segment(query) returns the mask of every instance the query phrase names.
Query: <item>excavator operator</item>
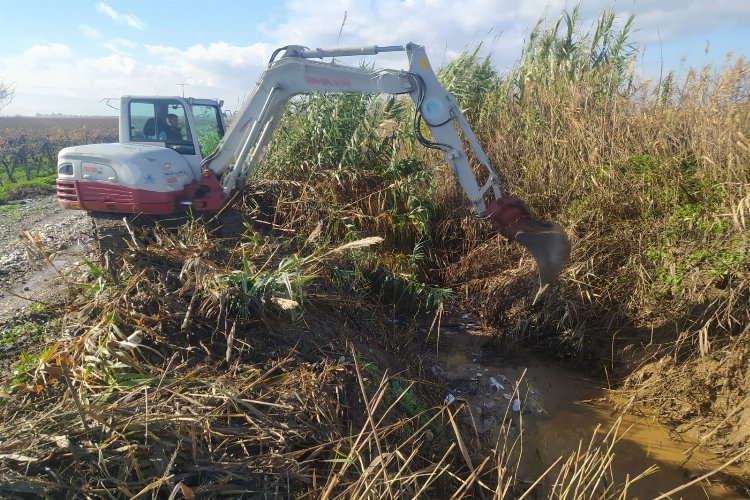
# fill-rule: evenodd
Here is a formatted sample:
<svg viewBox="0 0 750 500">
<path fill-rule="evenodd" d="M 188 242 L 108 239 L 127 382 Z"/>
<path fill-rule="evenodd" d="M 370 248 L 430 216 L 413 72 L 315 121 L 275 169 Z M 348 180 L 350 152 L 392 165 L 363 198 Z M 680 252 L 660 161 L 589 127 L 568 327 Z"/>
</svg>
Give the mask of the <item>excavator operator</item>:
<svg viewBox="0 0 750 500">
<path fill-rule="evenodd" d="M 166 128 L 159 133 L 159 140 L 179 141 L 183 139 L 181 131 L 179 124 L 177 115 L 171 113 L 166 115 Z"/>
</svg>

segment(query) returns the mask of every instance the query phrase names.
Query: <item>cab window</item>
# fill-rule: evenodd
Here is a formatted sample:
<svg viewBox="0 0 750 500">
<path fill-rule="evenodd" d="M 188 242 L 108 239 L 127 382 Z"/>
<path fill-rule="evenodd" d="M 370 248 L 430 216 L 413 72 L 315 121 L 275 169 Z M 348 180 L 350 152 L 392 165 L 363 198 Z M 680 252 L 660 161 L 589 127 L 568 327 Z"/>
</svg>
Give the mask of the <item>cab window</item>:
<svg viewBox="0 0 750 500">
<path fill-rule="evenodd" d="M 178 101 L 161 100 L 155 101 L 135 101 L 130 101 L 130 140 L 142 142 L 160 142 L 182 154 L 195 155 L 195 148 L 192 141 L 191 131 L 184 106 Z"/>
<path fill-rule="evenodd" d="M 217 106 L 205 105 L 196 105 L 192 106 L 193 117 L 201 155 L 204 158 L 214 152 L 223 136 L 225 132 L 221 116 L 221 112 Z"/>
</svg>

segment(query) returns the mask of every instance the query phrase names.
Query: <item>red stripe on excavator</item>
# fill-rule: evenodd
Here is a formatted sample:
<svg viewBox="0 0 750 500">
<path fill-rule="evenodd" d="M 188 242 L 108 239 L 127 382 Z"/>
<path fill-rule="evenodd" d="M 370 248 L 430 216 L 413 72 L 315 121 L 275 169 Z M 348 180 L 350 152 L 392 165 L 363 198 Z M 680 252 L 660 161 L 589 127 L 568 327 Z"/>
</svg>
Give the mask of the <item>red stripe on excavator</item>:
<svg viewBox="0 0 750 500">
<path fill-rule="evenodd" d="M 222 207 L 225 199 L 215 178 L 202 176 L 201 182 L 192 182 L 179 191 L 165 192 L 157 192 L 120 186 L 97 181 L 56 180 L 58 204 L 64 208 L 97 211 L 154 214 L 171 214 L 181 210 L 180 202 L 191 202 L 195 209 L 205 211 L 215 211 Z"/>
</svg>

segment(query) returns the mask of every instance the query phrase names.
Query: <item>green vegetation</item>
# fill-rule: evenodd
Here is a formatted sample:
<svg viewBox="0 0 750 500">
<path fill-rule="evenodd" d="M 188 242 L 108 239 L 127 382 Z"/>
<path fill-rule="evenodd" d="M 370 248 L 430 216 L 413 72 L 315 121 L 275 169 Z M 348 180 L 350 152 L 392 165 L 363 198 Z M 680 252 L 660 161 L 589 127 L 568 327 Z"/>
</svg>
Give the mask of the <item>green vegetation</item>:
<svg viewBox="0 0 750 500">
<path fill-rule="evenodd" d="M 4 202 L 22 199 L 36 196 L 52 194 L 55 192 L 55 186 L 56 174 L 52 174 L 35 178 L 29 181 L 23 180 L 10 184 L 5 184 L 0 187 L 0 205 Z"/>
<path fill-rule="evenodd" d="M 12 343 L 22 337 L 31 335 L 32 336 L 41 333 L 43 330 L 42 326 L 36 323 L 23 323 L 25 324 L 11 326 L 7 326 L 0 328 L 0 345 Z"/>
<path fill-rule="evenodd" d="M 199 128 L 197 132 L 201 157 L 206 157 L 215 151 L 219 144 L 221 139 L 215 130 L 208 130 Z"/>
</svg>

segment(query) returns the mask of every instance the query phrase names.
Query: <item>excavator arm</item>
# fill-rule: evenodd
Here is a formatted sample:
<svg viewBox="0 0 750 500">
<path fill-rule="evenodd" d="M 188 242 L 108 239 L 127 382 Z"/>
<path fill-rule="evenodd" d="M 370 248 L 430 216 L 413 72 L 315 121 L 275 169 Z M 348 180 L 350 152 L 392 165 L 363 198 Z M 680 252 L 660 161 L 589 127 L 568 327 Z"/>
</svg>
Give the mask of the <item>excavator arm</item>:
<svg viewBox="0 0 750 500">
<path fill-rule="evenodd" d="M 570 246 L 564 231 L 556 224 L 534 220 L 521 201 L 512 196 L 503 196 L 497 175 L 462 113 L 456 99 L 441 86 L 427 58 L 424 47 L 410 42 L 404 46 L 368 47 L 345 49 L 310 49 L 300 46 L 287 46 L 276 51 L 251 96 L 245 103 L 214 153 L 204 159 L 201 165 L 205 177 L 216 177 L 225 197 L 242 188 L 261 158 L 265 147 L 270 140 L 284 110 L 285 103 L 295 95 L 319 92 L 327 93 L 354 92 L 397 95 L 408 94 L 415 103 L 416 112 L 414 123 L 416 138 L 424 146 L 441 150 L 477 214 L 487 218 L 503 235 L 524 245 L 533 255 L 539 266 L 542 283 L 551 282 L 569 260 Z M 405 50 L 409 63 L 409 71 L 353 67 L 314 60 L 329 57 L 360 56 Z M 471 166 L 459 129 L 484 171 L 481 185 Z M 431 140 L 422 134 L 422 122 L 430 130 Z"/>
</svg>

